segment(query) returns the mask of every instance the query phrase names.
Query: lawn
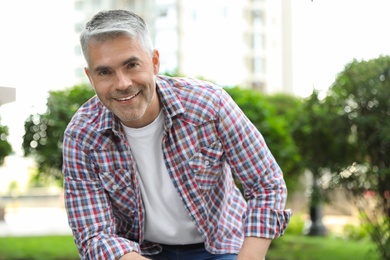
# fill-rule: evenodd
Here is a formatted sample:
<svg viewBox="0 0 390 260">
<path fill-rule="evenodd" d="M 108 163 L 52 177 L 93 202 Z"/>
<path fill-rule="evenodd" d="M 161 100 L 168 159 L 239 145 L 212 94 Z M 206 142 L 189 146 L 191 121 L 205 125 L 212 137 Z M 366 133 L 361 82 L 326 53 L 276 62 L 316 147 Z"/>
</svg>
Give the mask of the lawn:
<svg viewBox="0 0 390 260">
<path fill-rule="evenodd" d="M 361 260 L 378 260 L 373 252 L 373 245 L 369 242 L 365 240 L 361 241 L 354 241 L 331 237 L 310 237 L 299 235 L 292 235 L 288 234 L 274 241 L 267 255 L 267 260 Z M 42 237 L 4 237 L 0 238 L 0 260 L 36 260 L 74 260 L 79 259 L 77 251 L 71 236 L 44 236 Z"/>
<path fill-rule="evenodd" d="M 79 259 L 76 247 L 71 236 L 38 236 L 34 237 L 0 237 L 0 260 L 63 260 L 74 260 Z"/>
<path fill-rule="evenodd" d="M 379 259 L 374 250 L 374 245 L 366 239 L 358 241 L 339 238 L 330 236 L 326 237 L 311 237 L 300 235 L 292 235 L 288 234 L 273 241 L 270 249 L 267 255 L 267 260 L 344 260 L 379 260 Z"/>
</svg>

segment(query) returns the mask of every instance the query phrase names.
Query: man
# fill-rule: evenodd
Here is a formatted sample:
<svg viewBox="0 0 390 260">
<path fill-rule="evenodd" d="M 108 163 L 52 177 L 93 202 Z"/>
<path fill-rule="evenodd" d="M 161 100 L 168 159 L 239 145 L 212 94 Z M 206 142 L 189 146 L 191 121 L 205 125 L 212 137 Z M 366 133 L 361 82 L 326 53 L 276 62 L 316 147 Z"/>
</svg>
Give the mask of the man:
<svg viewBox="0 0 390 260">
<path fill-rule="evenodd" d="M 78 110 L 65 131 L 63 151 L 64 160 L 63 164 L 65 200 L 69 221 L 81 258 L 86 259 L 242 259 L 264 259 L 271 240 L 283 234 L 291 215 L 290 211 L 284 209 L 287 192 L 281 171 L 261 135 L 222 88 L 200 80 L 159 76 L 159 52 L 153 49 L 145 21 L 134 13 L 122 10 L 112 10 L 98 13 L 87 24 L 79 39 L 88 65 L 85 71 L 96 94 Z M 242 196 L 233 179 L 233 175 L 241 182 L 247 202 Z"/>
</svg>

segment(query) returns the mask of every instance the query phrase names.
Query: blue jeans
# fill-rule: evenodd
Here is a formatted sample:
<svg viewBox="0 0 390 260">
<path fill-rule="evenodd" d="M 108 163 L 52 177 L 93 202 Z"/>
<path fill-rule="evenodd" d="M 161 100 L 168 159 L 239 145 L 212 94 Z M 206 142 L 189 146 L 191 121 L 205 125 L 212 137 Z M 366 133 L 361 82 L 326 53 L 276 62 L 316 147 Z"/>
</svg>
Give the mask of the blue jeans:
<svg viewBox="0 0 390 260">
<path fill-rule="evenodd" d="M 215 255 L 210 253 L 203 247 L 204 248 L 188 249 L 180 249 L 163 247 L 163 251 L 159 254 L 150 256 L 145 256 L 149 259 L 156 260 L 236 260 L 237 256 L 236 254 L 231 254 Z"/>
</svg>

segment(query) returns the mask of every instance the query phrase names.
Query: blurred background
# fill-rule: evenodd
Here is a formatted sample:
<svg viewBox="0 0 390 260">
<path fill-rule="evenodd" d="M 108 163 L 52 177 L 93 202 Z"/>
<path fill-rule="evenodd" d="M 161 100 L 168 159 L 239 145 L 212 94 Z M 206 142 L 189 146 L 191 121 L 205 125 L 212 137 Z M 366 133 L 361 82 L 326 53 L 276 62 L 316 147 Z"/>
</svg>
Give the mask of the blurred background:
<svg viewBox="0 0 390 260">
<path fill-rule="evenodd" d="M 48 90 L 62 89 L 88 80 L 82 71 L 85 65 L 79 45 L 78 38 L 84 24 L 100 9 L 123 8 L 133 10 L 145 18 L 149 25 L 155 44 L 161 55 L 161 72 L 170 71 L 178 71 L 189 76 L 201 76 L 222 85 L 240 85 L 269 93 L 281 92 L 302 96 L 309 96 L 314 88 L 323 91 L 328 89 L 344 66 L 353 59 L 368 59 L 375 58 L 382 54 L 389 54 L 390 38 L 386 16 L 390 6 L 387 0 L 342 0 L 313 1 L 307 0 L 292 1 L 286 0 L 244 0 L 240 1 L 228 0 L 199 1 L 181 0 L 55 0 L 23 0 L 13 1 L 1 0 L 0 5 L 0 27 L 2 36 L 0 43 L 0 86 L 14 88 L 17 96 L 15 102 L 1 105 L 2 123 L 10 127 L 9 139 L 15 144 L 14 149 L 19 155 L 24 120 L 31 112 L 43 112 L 45 108 Z"/>
<path fill-rule="evenodd" d="M 156 49 L 160 51 L 161 73 L 199 77 L 212 81 L 224 87 L 236 86 L 260 93 L 264 96 L 283 94 L 302 99 L 309 98 L 314 91 L 321 97 L 325 97 L 339 75 L 350 62 L 371 60 L 390 53 L 389 17 L 390 1 L 386 0 L 239 0 L 62 0 L 0 0 L 0 125 L 8 128 L 7 134 L 1 137 L 12 145 L 12 150 L 0 167 L 0 209 L 4 208 L 0 221 L 0 236 L 15 236 L 51 234 L 70 234 L 63 205 L 61 185 L 54 181 L 37 181 L 37 157 L 26 155 L 26 150 L 23 146 L 26 122 L 31 115 L 44 114 L 47 110 L 47 101 L 52 91 L 63 91 L 76 85 L 88 85 L 87 78 L 84 74 L 85 63 L 79 46 L 78 37 L 85 23 L 98 11 L 106 9 L 126 9 L 134 11 L 144 18 L 148 24 Z M 333 204 L 326 206 L 324 221 L 327 230 L 339 232 L 345 224 L 358 223 L 354 206 L 341 195 Z M 306 185 L 313 185 L 313 175 L 302 174 L 300 180 L 305 186 L 292 195 L 288 206 L 308 220 L 308 200 Z M 38 144 L 30 143 L 33 148 Z"/>
</svg>

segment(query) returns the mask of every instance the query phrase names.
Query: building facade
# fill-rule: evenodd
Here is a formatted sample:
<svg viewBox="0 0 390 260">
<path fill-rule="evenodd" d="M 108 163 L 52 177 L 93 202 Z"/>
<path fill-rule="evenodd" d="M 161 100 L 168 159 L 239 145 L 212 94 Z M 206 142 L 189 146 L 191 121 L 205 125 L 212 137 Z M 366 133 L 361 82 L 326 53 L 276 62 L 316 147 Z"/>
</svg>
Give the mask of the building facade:
<svg viewBox="0 0 390 260">
<path fill-rule="evenodd" d="M 207 0 L 75 0 L 75 15 L 77 22 L 75 28 L 77 39 L 75 43 L 76 63 L 76 76 L 86 81 L 83 70 L 84 63 L 78 42 L 78 36 L 84 24 L 97 11 L 107 9 L 126 9 L 134 11 L 144 18 L 148 24 L 151 32 L 155 48 L 159 50 L 161 62 L 160 73 L 178 73 L 185 76 L 200 77 L 213 81 L 223 86 L 229 86 L 238 85 L 242 87 L 254 88 L 266 93 L 273 93 L 277 92 L 292 93 L 291 6 L 290 0 Z"/>
</svg>

